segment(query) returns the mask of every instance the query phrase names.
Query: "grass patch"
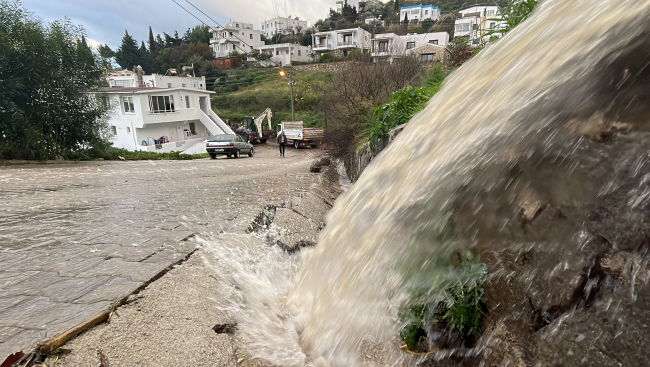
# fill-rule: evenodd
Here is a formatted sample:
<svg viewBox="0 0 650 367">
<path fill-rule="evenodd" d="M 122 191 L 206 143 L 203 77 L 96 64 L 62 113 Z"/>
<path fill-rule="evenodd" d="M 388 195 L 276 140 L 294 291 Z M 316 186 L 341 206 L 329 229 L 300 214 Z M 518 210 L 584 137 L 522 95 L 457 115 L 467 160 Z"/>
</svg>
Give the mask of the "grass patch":
<svg viewBox="0 0 650 367">
<path fill-rule="evenodd" d="M 291 121 L 291 100 L 288 79 L 280 77 L 277 69 L 270 69 L 262 76 L 245 85 L 240 84 L 235 88 L 217 90 L 218 95 L 212 99 L 212 105 L 216 112 L 222 119 L 238 123 L 242 122 L 244 116 L 257 116 L 267 108 L 271 108 L 273 112 L 273 126 L 283 121 Z M 295 71 L 292 78 L 297 82 L 294 86 L 294 103 L 296 120 L 304 121 L 306 127 L 323 127 L 325 119 L 323 113 L 319 112 L 321 101 L 319 93 L 327 83 L 332 74 L 321 72 Z"/>
<path fill-rule="evenodd" d="M 167 153 L 160 153 L 145 151 L 128 151 L 124 149 L 114 148 L 109 148 L 103 158 L 107 160 L 118 160 L 120 156 L 126 160 L 190 160 L 208 158 L 208 153 L 198 154 L 185 154 L 175 151 Z"/>
</svg>

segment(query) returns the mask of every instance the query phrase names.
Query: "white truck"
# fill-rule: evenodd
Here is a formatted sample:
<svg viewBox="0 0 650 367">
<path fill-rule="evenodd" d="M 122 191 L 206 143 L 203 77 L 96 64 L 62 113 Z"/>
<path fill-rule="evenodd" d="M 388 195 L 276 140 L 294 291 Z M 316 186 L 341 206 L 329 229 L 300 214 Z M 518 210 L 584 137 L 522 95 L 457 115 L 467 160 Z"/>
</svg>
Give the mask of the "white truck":
<svg viewBox="0 0 650 367">
<path fill-rule="evenodd" d="M 278 127 L 278 134 L 284 131 L 287 141 L 287 145 L 292 145 L 297 149 L 308 146 L 314 148 L 319 146 L 322 144 L 323 132 L 323 128 L 305 128 L 303 121 L 293 121 L 291 122 L 282 122 Z"/>
</svg>

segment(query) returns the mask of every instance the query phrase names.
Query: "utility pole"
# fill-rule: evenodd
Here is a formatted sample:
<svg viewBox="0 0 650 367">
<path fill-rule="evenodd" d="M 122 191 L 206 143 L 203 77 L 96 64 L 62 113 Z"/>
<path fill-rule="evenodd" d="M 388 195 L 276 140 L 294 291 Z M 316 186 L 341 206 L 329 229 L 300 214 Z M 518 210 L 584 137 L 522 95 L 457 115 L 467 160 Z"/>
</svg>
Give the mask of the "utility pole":
<svg viewBox="0 0 650 367">
<path fill-rule="evenodd" d="M 296 83 L 293 79 L 293 67 L 291 63 L 291 46 L 289 46 L 289 64 L 287 65 L 289 69 L 289 81 L 288 83 L 290 87 L 291 95 L 291 103 L 292 117 L 292 121 L 295 121 L 294 99 L 293 87 Z M 280 76 L 284 77 L 288 76 L 284 70 L 280 70 Z"/>
<path fill-rule="evenodd" d="M 291 57 L 292 55 L 291 44 L 289 44 L 289 58 L 290 78 L 290 82 L 289 80 L 291 95 L 291 103 L 292 117 L 292 121 L 295 121 L 294 102 L 293 86 L 295 83 L 292 76 L 293 74 L 293 69 Z M 286 4 L 286 0 L 285 1 L 285 6 Z"/>
<path fill-rule="evenodd" d="M 293 80 L 292 76 L 293 72 L 293 68 L 292 65 L 289 65 L 290 69 L 289 71 L 290 79 L 289 83 L 290 87 L 291 95 L 291 103 L 292 117 L 292 121 L 295 121 L 294 102 L 293 86 L 295 83 Z"/>
</svg>

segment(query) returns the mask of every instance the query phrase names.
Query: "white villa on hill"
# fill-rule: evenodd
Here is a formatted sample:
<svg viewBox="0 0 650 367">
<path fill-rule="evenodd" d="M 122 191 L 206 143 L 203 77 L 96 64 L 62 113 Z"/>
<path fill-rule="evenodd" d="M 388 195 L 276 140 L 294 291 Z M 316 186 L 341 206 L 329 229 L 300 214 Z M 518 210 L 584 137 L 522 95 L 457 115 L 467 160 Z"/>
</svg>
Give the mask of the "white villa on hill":
<svg viewBox="0 0 650 367">
<path fill-rule="evenodd" d="M 262 54 L 268 54 L 272 55 L 271 59 L 267 62 L 263 62 L 263 66 L 280 66 L 289 65 L 293 62 L 308 62 L 313 60 L 311 56 L 312 52 L 311 46 L 303 46 L 299 44 L 283 43 L 285 44 L 274 44 L 256 47 Z"/>
<path fill-rule="evenodd" d="M 319 55 L 326 53 L 331 53 L 338 56 L 347 56 L 350 51 L 355 49 L 361 52 L 367 51 L 371 49 L 371 34 L 360 27 L 358 28 L 353 28 L 329 31 L 317 32 L 312 35 L 313 52 Z"/>
<path fill-rule="evenodd" d="M 455 28 L 454 37 L 467 37 L 469 42 L 474 46 L 479 45 L 483 40 L 487 41 L 487 37 L 484 33 L 490 30 L 499 29 L 504 22 L 496 19 L 500 19 L 501 17 L 498 6 L 475 6 L 458 11 L 460 12 L 461 18 L 455 20 Z"/>
<path fill-rule="evenodd" d="M 159 76 L 130 75 L 134 86 L 114 86 L 101 89 L 100 93 L 106 93 L 111 111 L 108 123 L 111 130 L 113 146 L 133 151 L 147 150 L 154 152 L 184 151 L 205 141 L 210 136 L 233 132 L 211 109 L 210 96 L 215 92 L 205 91 L 204 78 L 164 77 L 164 86 L 143 86 L 140 80 L 156 80 Z M 111 76 L 114 82 L 125 80 L 118 76 Z"/>
<path fill-rule="evenodd" d="M 227 57 L 231 52 L 236 51 L 240 53 L 247 53 L 257 47 L 264 45 L 262 38 L 263 32 L 258 30 L 253 30 L 253 24 L 241 22 L 231 22 L 222 27 L 213 28 L 209 31 L 213 34 L 210 43 L 211 47 L 215 53 L 215 57 Z"/>
<path fill-rule="evenodd" d="M 276 34 L 290 34 L 292 30 L 294 33 L 299 34 L 303 31 L 307 29 L 308 24 L 306 20 L 301 20 L 297 17 L 293 18 L 291 16 L 287 18 L 283 17 L 276 17 L 272 19 L 265 21 L 261 23 L 261 28 L 265 36 L 270 39 L 272 37 Z"/>
<path fill-rule="evenodd" d="M 436 33 L 412 34 L 403 36 L 399 36 L 393 33 L 377 34 L 372 40 L 372 56 L 374 61 L 386 61 L 391 62 L 396 58 L 403 57 L 407 55 L 416 54 L 423 61 L 444 60 L 447 56 L 447 52 L 445 48 L 449 42 L 449 34 L 446 32 L 434 32 Z"/>
<path fill-rule="evenodd" d="M 411 23 L 415 23 L 420 22 L 426 19 L 439 20 L 441 12 L 439 8 L 435 6 L 431 5 L 413 5 L 415 6 L 400 7 L 400 21 L 404 21 L 406 18 Z"/>
</svg>

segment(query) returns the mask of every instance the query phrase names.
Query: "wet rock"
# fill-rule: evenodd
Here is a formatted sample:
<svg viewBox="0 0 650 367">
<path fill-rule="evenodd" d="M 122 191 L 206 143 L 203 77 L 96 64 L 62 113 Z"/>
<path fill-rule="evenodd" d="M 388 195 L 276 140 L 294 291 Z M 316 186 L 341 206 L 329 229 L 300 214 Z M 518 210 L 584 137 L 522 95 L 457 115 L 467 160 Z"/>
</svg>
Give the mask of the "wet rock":
<svg viewBox="0 0 650 367">
<path fill-rule="evenodd" d="M 309 219 L 320 228 L 325 227 L 325 217 L 330 208 L 323 199 L 311 193 L 306 193 L 303 197 L 293 202 L 292 209 L 301 215 Z"/>
<path fill-rule="evenodd" d="M 329 166 L 331 163 L 331 159 L 329 157 L 325 157 L 321 159 L 319 163 L 320 163 L 321 166 Z"/>
<path fill-rule="evenodd" d="M 271 231 L 268 236 L 272 241 L 276 241 L 279 246 L 290 252 L 296 251 L 300 248 L 306 246 L 311 246 L 316 244 L 318 237 L 318 226 L 308 219 L 290 209 L 284 208 L 278 208 L 275 214 L 273 222 L 276 226 L 275 231 Z"/>
<path fill-rule="evenodd" d="M 650 340 L 647 336 L 650 332 L 650 310 L 647 306 L 650 302 L 650 288 L 646 287 L 639 292 L 636 301 L 630 297 L 629 290 L 624 289 L 617 293 L 611 294 L 598 302 L 594 307 L 584 310 L 579 310 L 556 320 L 536 335 L 533 350 L 540 367 L 553 366 L 645 366 L 650 358 Z"/>
<path fill-rule="evenodd" d="M 322 166 L 320 162 L 318 161 L 314 161 L 311 166 L 310 168 L 310 172 L 318 173 L 321 172 Z"/>
</svg>

